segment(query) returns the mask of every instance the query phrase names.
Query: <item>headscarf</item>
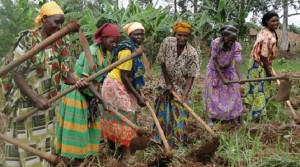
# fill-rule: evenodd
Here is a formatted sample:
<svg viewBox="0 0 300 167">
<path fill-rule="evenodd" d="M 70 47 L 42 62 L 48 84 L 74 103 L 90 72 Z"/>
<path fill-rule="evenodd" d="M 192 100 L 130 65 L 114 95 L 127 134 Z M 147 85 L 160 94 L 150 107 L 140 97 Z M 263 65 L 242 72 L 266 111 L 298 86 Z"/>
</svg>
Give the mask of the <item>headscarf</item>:
<svg viewBox="0 0 300 167">
<path fill-rule="evenodd" d="M 64 13 L 58 4 L 54 1 L 52 1 L 45 3 L 41 8 L 41 9 L 38 15 L 35 19 L 35 28 L 38 28 L 40 26 L 43 16 L 46 16 L 44 15 L 50 16 L 58 14 L 64 14 Z"/>
<path fill-rule="evenodd" d="M 98 28 L 94 34 L 94 39 L 95 37 L 94 43 L 98 44 L 102 43 L 102 38 L 105 37 L 120 37 L 121 35 L 120 36 L 120 31 L 117 25 L 109 23 L 106 23 L 103 25 L 99 28 Z"/>
<path fill-rule="evenodd" d="M 138 22 L 134 22 L 126 24 L 123 28 L 128 35 L 129 35 L 134 31 L 140 29 L 144 30 L 145 32 L 145 30 L 142 24 Z"/>
<path fill-rule="evenodd" d="M 179 22 L 175 22 L 173 25 L 173 30 L 175 33 L 180 32 L 191 33 L 192 31 L 192 29 L 191 24 L 190 24 L 186 22 L 177 21 Z"/>
<path fill-rule="evenodd" d="M 235 27 L 231 25 L 226 25 L 224 26 L 220 29 L 222 36 L 226 36 L 230 35 L 237 36 L 238 32 L 238 29 Z"/>
</svg>

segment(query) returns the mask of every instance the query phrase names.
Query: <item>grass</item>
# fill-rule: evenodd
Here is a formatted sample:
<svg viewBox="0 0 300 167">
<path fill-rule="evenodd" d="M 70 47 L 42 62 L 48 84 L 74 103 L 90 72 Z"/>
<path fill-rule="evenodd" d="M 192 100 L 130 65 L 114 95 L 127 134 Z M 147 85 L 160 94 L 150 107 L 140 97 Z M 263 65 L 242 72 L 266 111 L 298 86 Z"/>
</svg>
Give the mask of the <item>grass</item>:
<svg viewBox="0 0 300 167">
<path fill-rule="evenodd" d="M 300 71 L 300 61 L 298 59 L 294 60 L 287 60 L 283 58 L 282 59 L 278 59 L 274 61 L 273 67 L 275 70 L 276 71 L 285 71 L 289 72 L 294 71 Z"/>
</svg>

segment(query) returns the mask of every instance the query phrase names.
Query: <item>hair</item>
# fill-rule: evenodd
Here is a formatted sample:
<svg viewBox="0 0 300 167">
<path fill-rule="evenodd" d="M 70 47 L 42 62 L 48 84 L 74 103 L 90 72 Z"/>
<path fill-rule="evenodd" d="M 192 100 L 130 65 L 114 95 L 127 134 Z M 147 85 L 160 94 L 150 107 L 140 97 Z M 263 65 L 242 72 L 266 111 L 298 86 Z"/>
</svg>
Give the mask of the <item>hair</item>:
<svg viewBox="0 0 300 167">
<path fill-rule="evenodd" d="M 267 21 L 268 21 L 273 17 L 275 16 L 279 18 L 278 12 L 277 14 L 275 11 L 269 11 L 263 15 L 261 24 L 265 27 L 266 27 L 268 26 Z M 274 31 L 276 39 L 276 44 L 278 47 L 278 36 L 276 32 L 277 31 Z"/>
<path fill-rule="evenodd" d="M 279 15 L 274 11 L 269 11 L 263 15 L 261 24 L 265 27 L 267 27 L 268 26 L 267 21 L 268 21 L 273 17 L 275 16 L 279 18 Z"/>
</svg>

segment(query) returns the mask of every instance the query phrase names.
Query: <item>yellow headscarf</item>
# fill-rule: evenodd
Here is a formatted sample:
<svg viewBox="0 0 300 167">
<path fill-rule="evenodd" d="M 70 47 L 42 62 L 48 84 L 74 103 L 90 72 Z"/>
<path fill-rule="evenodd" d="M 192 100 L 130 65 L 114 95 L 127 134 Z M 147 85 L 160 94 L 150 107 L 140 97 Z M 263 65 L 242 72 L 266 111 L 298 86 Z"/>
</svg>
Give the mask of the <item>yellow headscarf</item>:
<svg viewBox="0 0 300 167">
<path fill-rule="evenodd" d="M 192 28 L 190 24 L 186 22 L 185 22 L 177 21 L 179 22 L 175 22 L 173 25 L 173 31 L 176 32 L 181 32 L 190 33 L 192 32 Z"/>
<path fill-rule="evenodd" d="M 41 9 L 38 16 L 35 19 L 35 28 L 38 28 L 40 26 L 43 16 L 45 15 L 49 16 L 59 14 L 64 14 L 64 13 L 58 4 L 54 1 L 52 1 L 45 3 L 41 8 Z"/>
<path fill-rule="evenodd" d="M 138 22 L 131 22 L 133 23 L 129 23 L 123 27 L 123 28 L 128 35 L 132 32 L 136 30 L 141 29 L 145 31 L 145 30 L 142 24 Z"/>
</svg>

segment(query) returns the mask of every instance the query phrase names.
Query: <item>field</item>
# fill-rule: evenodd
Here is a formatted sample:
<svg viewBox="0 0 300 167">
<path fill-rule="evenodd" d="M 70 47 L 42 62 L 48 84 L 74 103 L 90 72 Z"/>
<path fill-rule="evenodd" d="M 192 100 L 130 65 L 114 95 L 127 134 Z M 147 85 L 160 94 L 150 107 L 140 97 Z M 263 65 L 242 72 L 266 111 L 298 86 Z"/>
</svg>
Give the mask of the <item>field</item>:
<svg viewBox="0 0 300 167">
<path fill-rule="evenodd" d="M 194 118 L 190 117 L 188 132 L 187 147 L 175 151 L 175 157 L 171 160 L 166 159 L 163 153 L 165 152 L 162 146 L 151 144 L 146 150 L 137 152 L 133 158 L 129 163 L 129 166 L 184 166 L 188 167 L 199 166 L 205 166 L 209 167 L 220 166 L 232 166 L 236 167 L 247 166 L 259 166 L 263 167 L 276 166 L 286 166 L 295 167 L 300 166 L 300 126 L 295 125 L 291 116 L 289 109 L 285 103 L 271 101 L 268 106 L 267 112 L 268 117 L 260 123 L 254 123 L 247 120 L 249 117 L 246 111 L 242 114 L 245 121 L 245 126 L 236 126 L 232 124 L 222 125 L 215 125 L 213 128 L 221 137 L 219 149 L 212 158 L 197 157 L 193 152 L 212 139 L 209 133 L 196 122 Z M 193 91 L 193 102 L 191 106 L 202 118 L 207 119 L 206 115 L 203 111 L 202 95 L 205 70 L 208 58 L 204 58 L 201 70 L 201 75 L 196 81 Z M 107 144 L 101 144 L 100 153 L 100 157 L 97 161 L 96 157 L 94 166 L 123 166 L 124 164 L 116 160 L 117 152 L 108 149 Z M 291 75 L 300 75 L 299 62 L 282 59 L 275 60 L 274 67 L 276 72 Z M 145 91 L 153 95 L 154 89 L 161 79 L 159 66 L 155 64 L 152 68 L 153 77 L 148 80 Z M 296 111 L 300 106 L 300 82 L 297 80 L 293 80 L 292 94 L 290 99 Z M 144 109 L 139 112 L 139 125 L 146 127 L 151 130 L 152 119 L 148 111 Z M 243 64 L 243 73 L 246 74 L 246 68 L 247 63 Z M 299 110 L 296 112 L 299 114 Z"/>
<path fill-rule="evenodd" d="M 164 151 L 163 147 L 151 143 L 147 149 L 143 151 L 138 151 L 128 163 L 131 166 L 141 167 L 145 166 L 188 166 L 186 167 L 201 166 L 213 167 L 216 166 L 232 166 L 236 167 L 245 166 L 286 166 L 295 167 L 300 166 L 300 126 L 295 125 L 291 117 L 289 109 L 285 103 L 271 101 L 268 106 L 267 119 L 259 123 L 253 123 L 248 120 L 249 116 L 246 111 L 242 114 L 245 121 L 245 126 L 237 126 L 233 124 L 220 125 L 216 125 L 212 128 L 221 136 L 219 149 L 212 158 L 208 158 L 199 157 L 191 152 L 198 148 L 212 139 L 210 135 L 195 119 L 190 116 L 188 131 L 187 147 L 174 151 L 175 155 L 173 159 L 169 160 L 164 157 Z M 125 166 L 122 162 L 118 161 L 119 155 L 117 150 L 110 150 L 105 142 L 100 144 L 99 157 L 88 157 L 85 161 L 85 166 L 103 166 L 107 167 L 120 166 Z M 191 105 L 192 109 L 204 119 L 207 120 L 206 113 L 203 112 L 202 94 L 203 88 L 205 69 L 208 59 L 204 55 L 201 71 L 201 75 L 196 79 L 195 84 L 192 90 L 193 103 Z M 275 61 L 274 67 L 277 72 L 292 75 L 300 75 L 300 67 L 299 60 L 290 60 L 280 59 Z M 152 68 L 152 78 L 147 80 L 147 84 L 144 90 L 149 94 L 148 99 L 153 101 L 154 89 L 161 80 L 160 69 L 158 65 L 154 64 Z M 299 114 L 300 102 L 300 81 L 293 79 L 293 84 L 291 98 L 292 105 Z M 152 119 L 149 113 L 146 109 L 139 110 L 139 125 L 147 128 L 150 132 L 152 124 Z M 247 60 L 243 65 L 243 73 L 246 74 L 247 64 Z M 4 119 L 1 120 L 0 126 L 4 125 Z M 0 101 L 0 105 L 2 105 L 3 101 Z M 63 164 L 58 165 L 63 167 Z"/>
</svg>

